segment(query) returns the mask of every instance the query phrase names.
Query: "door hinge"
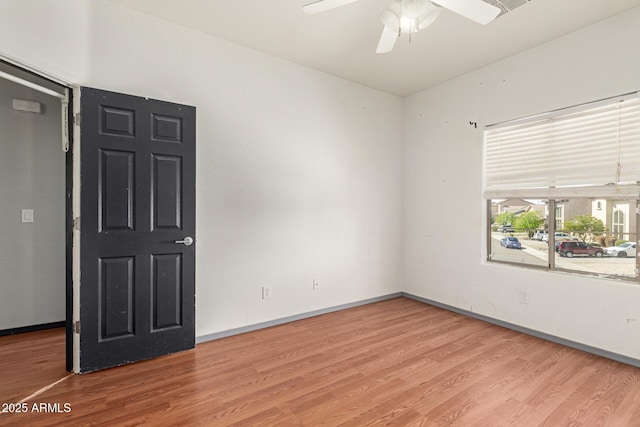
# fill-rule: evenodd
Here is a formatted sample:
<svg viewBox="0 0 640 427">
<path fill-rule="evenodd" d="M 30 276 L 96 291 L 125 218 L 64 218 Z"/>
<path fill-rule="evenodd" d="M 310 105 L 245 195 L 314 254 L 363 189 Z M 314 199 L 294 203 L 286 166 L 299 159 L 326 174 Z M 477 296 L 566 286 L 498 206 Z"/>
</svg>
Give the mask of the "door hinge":
<svg viewBox="0 0 640 427">
<path fill-rule="evenodd" d="M 74 322 L 74 331 L 76 334 L 80 334 L 80 321 L 78 320 Z"/>
<path fill-rule="evenodd" d="M 80 217 L 77 217 L 73 218 L 73 230 L 79 231 L 80 229 Z"/>
<path fill-rule="evenodd" d="M 73 119 L 75 127 L 76 126 L 80 126 L 81 122 L 81 113 L 75 113 Z"/>
</svg>

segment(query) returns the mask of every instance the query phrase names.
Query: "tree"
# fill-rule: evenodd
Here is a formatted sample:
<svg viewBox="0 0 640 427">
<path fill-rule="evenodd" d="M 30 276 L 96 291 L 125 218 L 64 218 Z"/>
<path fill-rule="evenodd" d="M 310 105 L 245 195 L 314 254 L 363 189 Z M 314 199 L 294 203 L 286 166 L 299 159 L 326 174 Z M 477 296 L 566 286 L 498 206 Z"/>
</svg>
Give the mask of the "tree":
<svg viewBox="0 0 640 427">
<path fill-rule="evenodd" d="M 494 223 L 500 225 L 510 224 L 514 224 L 516 217 L 514 213 L 510 212 L 504 212 L 497 215 L 496 216 L 494 220 Z"/>
<path fill-rule="evenodd" d="M 575 218 L 565 221 L 564 228 L 566 230 L 576 234 L 585 241 L 592 241 L 594 236 L 603 233 L 607 228 L 601 220 L 591 215 L 590 214 L 576 216 Z"/>
<path fill-rule="evenodd" d="M 527 230 L 529 238 L 533 238 L 534 230 L 538 228 L 543 224 L 544 220 L 537 211 L 528 211 L 515 218 L 515 227 L 520 230 Z"/>
</svg>

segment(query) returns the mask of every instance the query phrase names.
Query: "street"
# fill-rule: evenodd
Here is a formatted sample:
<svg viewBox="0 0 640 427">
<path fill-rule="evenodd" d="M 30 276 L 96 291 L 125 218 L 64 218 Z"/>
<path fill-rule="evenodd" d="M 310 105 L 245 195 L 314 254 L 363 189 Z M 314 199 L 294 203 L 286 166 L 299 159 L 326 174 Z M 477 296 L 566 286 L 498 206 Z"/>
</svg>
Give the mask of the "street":
<svg viewBox="0 0 640 427">
<path fill-rule="evenodd" d="M 535 240 L 529 240 L 526 233 L 511 233 L 521 241 L 522 249 L 509 249 L 505 248 L 500 245 L 500 240 L 510 234 L 505 234 L 497 232 L 492 232 L 492 259 L 498 261 L 505 261 L 545 267 L 548 265 L 548 243 Z M 576 256 L 572 258 L 562 257 L 556 253 L 555 256 L 555 262 L 556 268 L 570 270 L 581 271 L 598 274 L 623 276 L 630 277 L 635 277 L 635 257 L 630 257 L 625 258 L 609 257 L 605 256 L 600 258 L 585 256 Z"/>
</svg>

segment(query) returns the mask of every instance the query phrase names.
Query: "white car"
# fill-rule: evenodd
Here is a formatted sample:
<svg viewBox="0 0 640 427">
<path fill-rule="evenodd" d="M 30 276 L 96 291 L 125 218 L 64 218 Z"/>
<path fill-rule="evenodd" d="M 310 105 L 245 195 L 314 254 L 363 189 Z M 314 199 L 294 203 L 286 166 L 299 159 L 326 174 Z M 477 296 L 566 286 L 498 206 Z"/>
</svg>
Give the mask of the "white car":
<svg viewBox="0 0 640 427">
<path fill-rule="evenodd" d="M 580 239 L 563 232 L 555 232 L 554 235 L 556 243 L 557 241 L 568 240 L 578 241 Z M 541 239 L 544 243 L 549 241 L 549 236 L 548 231 L 546 234 L 542 235 Z"/>
<path fill-rule="evenodd" d="M 618 245 L 620 246 L 608 247 L 605 248 L 605 254 L 609 256 L 623 257 L 632 256 L 636 256 L 636 242 L 628 242 Z"/>
<path fill-rule="evenodd" d="M 548 231 L 546 230 L 536 230 L 533 236 L 533 239 L 543 241 L 543 237 L 546 235 L 547 236 L 546 240 L 548 241 Z"/>
</svg>

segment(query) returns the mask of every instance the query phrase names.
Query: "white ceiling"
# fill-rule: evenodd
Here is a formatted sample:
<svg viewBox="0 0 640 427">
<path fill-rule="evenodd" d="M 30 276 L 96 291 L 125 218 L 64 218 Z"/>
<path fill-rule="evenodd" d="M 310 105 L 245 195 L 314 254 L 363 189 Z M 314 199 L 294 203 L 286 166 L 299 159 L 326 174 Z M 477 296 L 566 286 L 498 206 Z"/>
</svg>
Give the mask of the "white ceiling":
<svg viewBox="0 0 640 427">
<path fill-rule="evenodd" d="M 402 36 L 391 53 L 376 55 L 375 50 L 383 27 L 379 18 L 380 12 L 390 4 L 392 0 L 363 0 L 316 15 L 305 15 L 300 7 L 312 0 L 109 0 L 115 3 L 261 51 L 396 95 L 405 96 L 438 84 L 626 10 L 640 5 L 640 0 L 533 0 L 483 27 L 447 10 L 428 28 L 413 35 L 410 44 L 407 36 Z"/>
</svg>

